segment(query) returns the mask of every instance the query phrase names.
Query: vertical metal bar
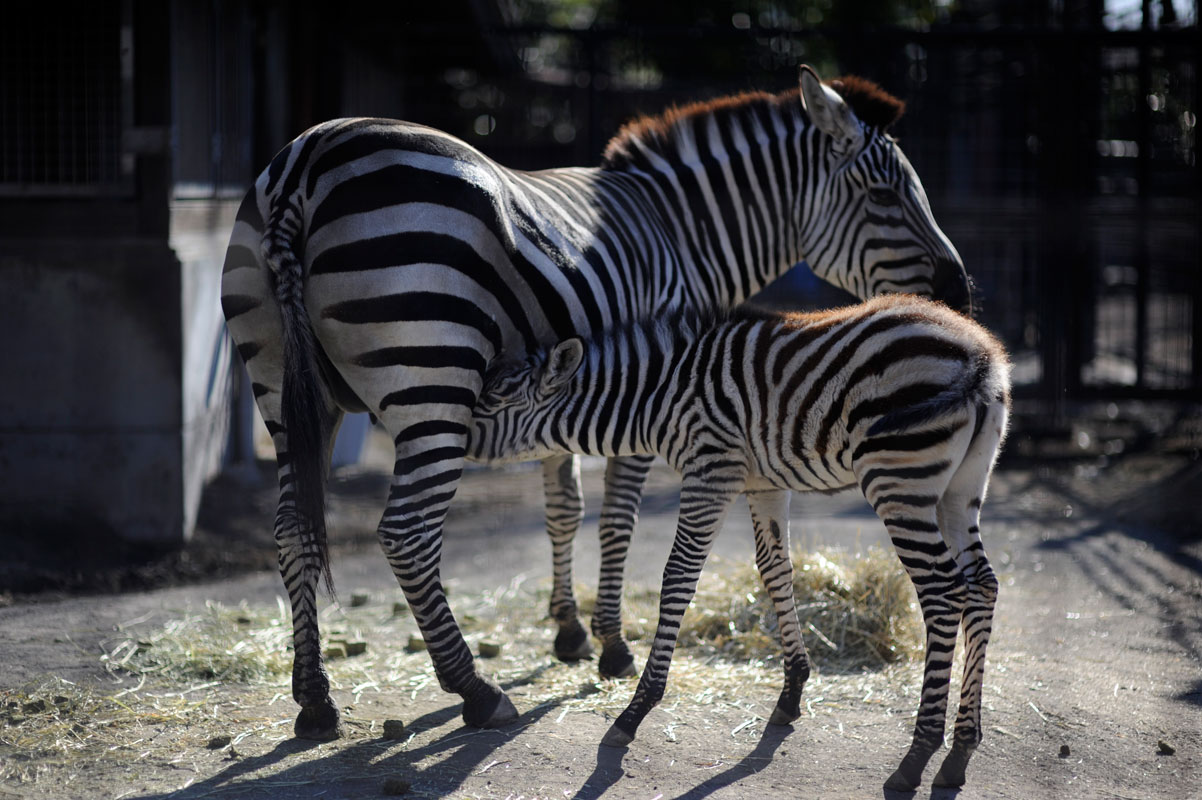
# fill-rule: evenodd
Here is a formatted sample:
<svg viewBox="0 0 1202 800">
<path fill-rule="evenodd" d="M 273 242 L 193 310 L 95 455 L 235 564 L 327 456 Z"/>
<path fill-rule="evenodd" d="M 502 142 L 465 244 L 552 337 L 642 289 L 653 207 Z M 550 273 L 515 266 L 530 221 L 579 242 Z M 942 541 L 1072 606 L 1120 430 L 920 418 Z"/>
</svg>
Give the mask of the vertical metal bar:
<svg viewBox="0 0 1202 800">
<path fill-rule="evenodd" d="M 1143 0 L 1137 70 L 1138 92 L 1136 108 L 1138 151 L 1136 170 L 1138 186 L 1135 236 L 1136 300 L 1135 360 L 1137 389 L 1141 391 L 1147 388 L 1147 360 L 1149 341 L 1148 332 L 1149 322 L 1148 317 L 1150 270 L 1149 247 L 1151 156 L 1152 145 L 1151 124 L 1151 111 L 1148 100 L 1151 90 L 1151 53 L 1149 45 L 1151 35 L 1151 0 Z"/>
<path fill-rule="evenodd" d="M 586 107 L 588 138 L 588 149 L 587 159 L 584 163 L 594 163 L 599 157 L 602 146 L 602 140 L 598 115 L 599 99 L 597 89 L 598 66 L 597 45 L 597 33 L 591 25 L 581 33 L 581 41 L 584 48 L 589 79 L 587 89 L 587 103 Z"/>
<path fill-rule="evenodd" d="M 1193 47 L 1194 79 L 1192 112 L 1194 116 L 1192 164 L 1194 179 L 1194 213 L 1197 221 L 1194 227 L 1196 264 L 1191 302 L 1192 328 L 1191 346 L 1192 366 L 1192 386 L 1196 399 L 1202 400 L 1202 162 L 1199 144 L 1199 119 L 1202 115 L 1202 44 L 1195 37 Z M 1195 25 L 1199 20 L 1199 15 L 1202 11 L 1202 2 L 1195 2 Z"/>
<path fill-rule="evenodd" d="M 1072 219 L 1069 206 L 1072 201 L 1066 188 L 1071 152 L 1065 152 L 1063 137 L 1071 137 L 1071 111 L 1065 120 L 1066 104 L 1061 93 L 1051 88 L 1057 81 L 1042 76 L 1039 81 L 1038 168 L 1040 214 L 1037 277 L 1039 286 L 1041 382 L 1052 428 L 1064 425 L 1067 359 L 1066 342 L 1072 328 L 1067 319 L 1068 305 L 1058 307 L 1054 300 L 1073 296 L 1069 279 L 1072 271 L 1069 261 L 1071 249 L 1063 243 Z M 1040 73 L 1068 78 L 1068 69 L 1075 61 L 1071 40 L 1065 40 L 1065 47 L 1040 52 Z"/>
</svg>

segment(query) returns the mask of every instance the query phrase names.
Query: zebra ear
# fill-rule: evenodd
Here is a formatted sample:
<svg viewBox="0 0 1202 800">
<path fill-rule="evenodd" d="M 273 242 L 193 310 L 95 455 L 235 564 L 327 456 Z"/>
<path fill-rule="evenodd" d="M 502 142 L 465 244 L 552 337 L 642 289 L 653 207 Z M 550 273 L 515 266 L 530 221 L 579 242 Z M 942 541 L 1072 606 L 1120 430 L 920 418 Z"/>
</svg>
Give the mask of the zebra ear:
<svg viewBox="0 0 1202 800">
<path fill-rule="evenodd" d="M 540 388 L 545 391 L 551 391 L 557 389 L 564 384 L 573 376 L 580 366 L 583 359 L 584 349 L 582 341 L 576 337 L 564 341 L 554 347 L 549 355 L 547 364 L 540 382 Z"/>
<path fill-rule="evenodd" d="M 807 65 L 802 65 L 800 73 L 800 87 L 802 107 L 808 114 L 812 122 L 824 133 L 841 143 L 852 144 L 863 138 L 863 133 L 859 120 L 844 99 L 836 92 L 822 83 L 815 71 Z"/>
</svg>

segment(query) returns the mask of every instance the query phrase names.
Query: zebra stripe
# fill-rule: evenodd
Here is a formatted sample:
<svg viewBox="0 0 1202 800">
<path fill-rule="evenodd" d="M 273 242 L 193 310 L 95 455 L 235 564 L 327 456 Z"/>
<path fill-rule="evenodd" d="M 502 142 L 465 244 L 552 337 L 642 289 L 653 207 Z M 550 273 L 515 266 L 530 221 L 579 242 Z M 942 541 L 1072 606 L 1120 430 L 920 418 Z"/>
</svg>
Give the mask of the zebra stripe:
<svg viewBox="0 0 1202 800">
<path fill-rule="evenodd" d="M 281 488 L 276 524 L 281 570 L 294 606 L 294 695 L 302 707 L 296 734 L 319 739 L 338 734 L 338 713 L 329 700 L 318 651 L 312 582 L 327 569 L 322 492 L 330 442 L 344 411 L 370 411 L 395 438 L 396 462 L 380 542 L 408 597 L 443 686 L 465 697 L 464 716 L 471 724 L 500 724 L 515 713 L 496 685 L 477 671 L 444 597 L 440 578 L 441 528 L 462 469 L 471 412 L 489 362 L 665 309 L 731 307 L 804 258 L 830 282 L 862 293 L 904 288 L 968 304 L 968 281 L 958 256 L 931 216 L 916 175 L 885 130 L 901 106 L 868 82 L 846 80 L 835 93 L 805 69 L 799 93 L 753 94 L 697 105 L 631 124 L 610 144 L 602 168 L 523 172 L 507 170 L 452 136 L 420 125 L 380 119 L 334 119 L 305 133 L 275 156 L 241 206 L 227 254 L 222 291 L 229 329 L 248 366 L 255 398 L 276 447 Z M 602 512 L 603 592 L 592 628 L 606 647 L 598 666 L 612 676 L 634 671 L 618 618 L 622 566 L 649 462 L 636 456 L 611 466 Z M 561 628 L 555 651 L 562 659 L 585 656 L 592 648 L 579 622 L 571 581 L 571 546 L 583 512 L 578 470 L 559 457 L 543 464 L 555 577 L 551 612 Z M 903 214 L 879 208 L 871 193 L 896 195 Z M 619 418 L 629 409 L 599 409 Z"/>
<path fill-rule="evenodd" d="M 659 627 L 634 698 L 603 740 L 605 744 L 624 746 L 663 693 L 679 626 L 724 515 L 737 494 L 747 493 L 755 529 L 757 565 L 779 616 L 786 680 L 771 721 L 785 725 L 799 717 L 801 692 L 810 670 L 794 607 L 788 548 L 788 490 L 835 490 L 857 486 L 883 522 L 899 558 L 915 586 L 927 631 L 924 676 L 913 744 L 886 788 L 912 791 L 943 736 L 950 674 L 958 626 L 964 624 L 967 658 L 953 747 L 935 782 L 961 786 L 967 761 L 981 739 L 980 704 L 985 652 L 997 589 L 979 534 L 979 510 L 1007 422 L 1009 407 L 1009 364 L 1002 347 L 984 329 L 941 304 L 897 295 L 819 314 L 739 316 L 714 324 L 696 317 L 637 324 L 586 342 L 573 338 L 521 361 L 493 365 L 475 410 L 469 456 L 492 462 L 567 452 L 609 456 L 658 454 L 683 475 L 678 531 L 663 576 Z"/>
</svg>

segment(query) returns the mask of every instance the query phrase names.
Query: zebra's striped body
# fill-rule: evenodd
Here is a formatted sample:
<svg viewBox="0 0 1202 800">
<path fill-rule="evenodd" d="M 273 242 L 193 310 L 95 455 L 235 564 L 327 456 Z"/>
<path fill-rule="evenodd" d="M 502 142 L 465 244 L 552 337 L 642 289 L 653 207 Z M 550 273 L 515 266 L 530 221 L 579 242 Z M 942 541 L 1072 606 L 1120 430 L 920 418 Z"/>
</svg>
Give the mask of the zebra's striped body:
<svg viewBox="0 0 1202 800">
<path fill-rule="evenodd" d="M 419 125 L 376 119 L 337 120 L 312 128 L 279 153 L 242 204 L 227 253 L 221 296 L 229 328 L 248 367 L 256 400 L 276 446 L 281 490 L 276 526 L 281 571 L 292 602 L 295 646 L 293 696 L 302 707 L 295 731 L 310 739 L 338 736 L 339 722 L 321 662 L 315 607 L 316 581 L 328 565 L 324 550 L 324 471 L 332 438 L 344 411 L 371 411 L 394 437 L 397 461 L 379 539 L 415 614 L 444 687 L 465 697 L 464 718 L 473 725 L 501 724 L 516 713 L 495 684 L 478 673 L 446 602 L 439 573 L 442 525 L 463 467 L 471 412 L 490 361 L 666 309 L 731 307 L 804 258 L 819 275 L 860 295 L 908 290 L 967 304 L 969 285 L 958 256 L 936 225 L 917 177 L 895 142 L 881 130 L 879 90 L 864 82 L 843 83 L 841 91 L 879 121 L 862 122 L 844 99 L 803 69 L 801 92 L 724 99 L 635 124 L 610 143 L 604 167 L 523 173 L 504 169 L 454 137 Z M 620 575 L 650 459 L 635 457 L 611 461 L 602 516 L 602 580 L 592 629 L 603 640 L 602 670 L 615 675 L 634 668 L 620 629 Z M 577 657 L 589 649 L 571 592 L 570 545 L 583 516 L 576 460 L 558 457 L 543 464 L 555 566 L 552 612 L 562 628 L 556 653 Z"/>
<path fill-rule="evenodd" d="M 951 664 L 959 624 L 966 632 L 966 667 L 953 749 L 935 782 L 959 786 L 970 754 L 979 742 L 982 674 L 997 585 L 979 537 L 978 518 L 990 472 L 1007 424 L 1010 368 L 1002 347 L 981 327 L 939 304 L 913 297 L 894 296 L 817 314 L 734 318 L 710 327 L 696 318 L 635 325 L 586 344 L 574 338 L 519 363 L 494 366 L 475 410 L 471 457 L 494 462 L 567 452 L 611 456 L 655 453 L 682 474 L 681 508 L 675 542 L 665 568 L 658 631 L 634 699 L 606 736 L 606 744 L 625 745 L 663 693 L 677 633 L 713 540 L 734 497 L 746 492 L 755 527 L 757 563 L 779 614 L 786 682 L 771 721 L 784 724 L 798 718 L 800 694 L 810 670 L 794 607 L 788 547 L 788 491 L 828 491 L 858 486 L 879 516 L 916 588 L 927 630 L 925 673 L 913 744 L 887 788 L 912 790 L 943 735 Z"/>
</svg>

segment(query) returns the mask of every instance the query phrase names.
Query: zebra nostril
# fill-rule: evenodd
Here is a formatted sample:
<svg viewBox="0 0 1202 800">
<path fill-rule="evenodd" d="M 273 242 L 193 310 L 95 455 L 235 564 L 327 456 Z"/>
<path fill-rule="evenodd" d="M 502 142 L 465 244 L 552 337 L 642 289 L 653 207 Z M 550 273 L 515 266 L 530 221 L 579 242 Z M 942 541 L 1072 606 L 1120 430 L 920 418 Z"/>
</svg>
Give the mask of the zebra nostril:
<svg viewBox="0 0 1202 800">
<path fill-rule="evenodd" d="M 972 316 L 974 312 L 970 280 L 962 263 L 952 259 L 940 259 L 936 262 L 932 282 L 932 294 L 933 298 L 968 316 Z"/>
</svg>

